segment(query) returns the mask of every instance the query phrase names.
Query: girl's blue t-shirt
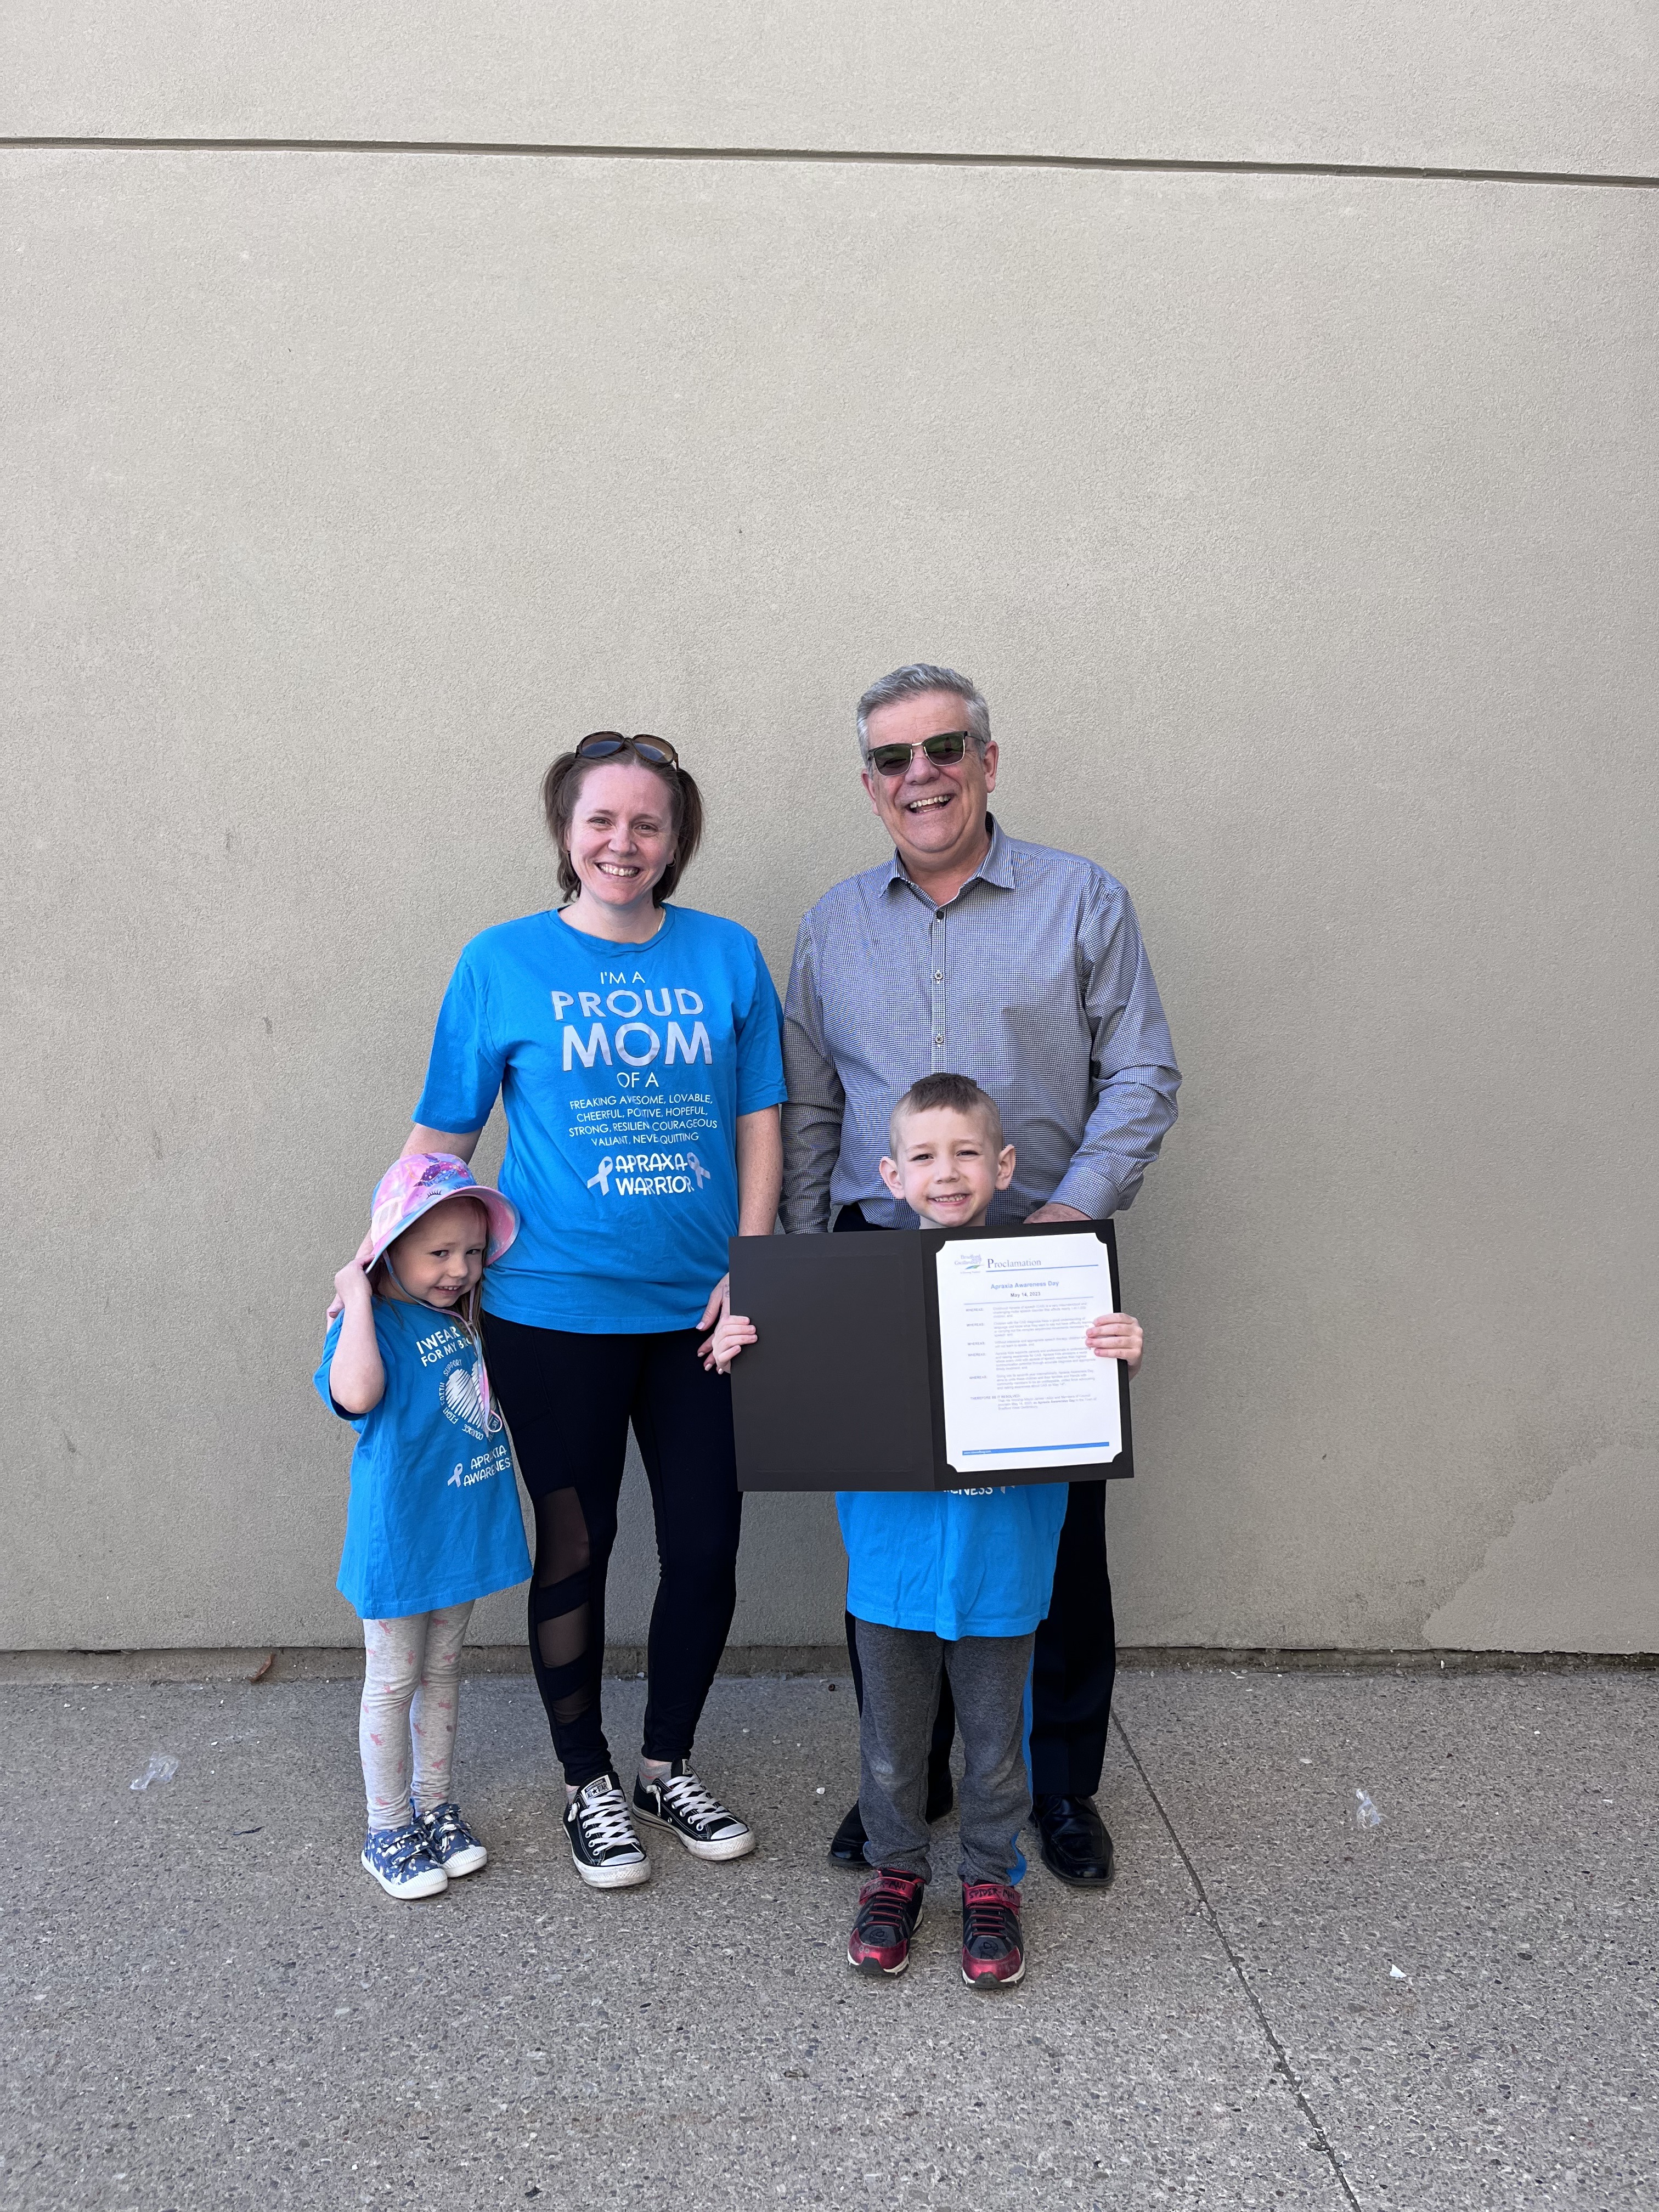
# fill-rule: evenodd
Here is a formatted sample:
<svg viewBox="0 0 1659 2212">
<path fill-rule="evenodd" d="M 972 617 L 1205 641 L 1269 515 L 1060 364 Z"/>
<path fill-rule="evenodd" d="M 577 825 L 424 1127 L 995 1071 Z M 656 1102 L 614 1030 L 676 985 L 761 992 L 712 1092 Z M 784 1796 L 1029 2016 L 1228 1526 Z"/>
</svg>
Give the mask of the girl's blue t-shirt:
<svg viewBox="0 0 1659 2212">
<path fill-rule="evenodd" d="M 455 1319 L 422 1304 L 375 1297 L 373 1319 L 385 1374 L 384 1395 L 367 1414 L 349 1415 L 332 1400 L 328 1380 L 343 1319 L 331 1323 L 313 1382 L 325 1403 L 356 1431 L 346 1531 L 337 1586 L 362 1619 L 392 1619 L 459 1604 L 524 1582 L 531 1573 L 514 1469 L 500 1412 L 488 1397 L 478 1347 Z"/>
<path fill-rule="evenodd" d="M 836 1506 L 849 1564 L 847 1609 L 854 1617 L 894 1628 L 926 1632 L 951 1641 L 967 1637 L 1018 1636 L 1033 1632 L 1048 1612 L 1058 1546 L 1070 1488 L 1062 1482 L 957 1492 L 848 1492 L 836 1493 Z"/>
<path fill-rule="evenodd" d="M 440 1012 L 416 1123 L 457 1133 L 481 1128 L 500 1093 L 509 1133 L 499 1186 L 520 1212 L 520 1236 L 484 1278 L 485 1310 L 513 1322 L 580 1334 L 644 1333 L 695 1328 L 727 1264 L 727 1242 L 738 1224 L 734 1125 L 738 1117 L 784 1102 L 781 1006 L 755 937 L 738 923 L 667 904 L 658 935 L 643 945 L 618 945 L 577 931 L 546 911 L 487 929 L 464 949 Z"/>
</svg>

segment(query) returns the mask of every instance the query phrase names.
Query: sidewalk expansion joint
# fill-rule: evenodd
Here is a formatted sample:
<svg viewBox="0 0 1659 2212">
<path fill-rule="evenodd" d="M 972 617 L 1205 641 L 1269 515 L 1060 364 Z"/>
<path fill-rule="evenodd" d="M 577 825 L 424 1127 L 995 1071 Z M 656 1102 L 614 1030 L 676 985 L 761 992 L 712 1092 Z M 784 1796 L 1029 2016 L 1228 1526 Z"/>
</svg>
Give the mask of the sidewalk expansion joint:
<svg viewBox="0 0 1659 2212">
<path fill-rule="evenodd" d="M 1347 2178 L 1342 2160 L 1316 2112 L 1304 2087 L 1247 1974 L 1243 1962 L 1227 1936 L 1202 1880 L 1115 1711 L 1111 1721 L 1190 1880 L 1202 1912 L 1222 1949 L 1273 2053 L 1275 2069 L 1291 2093 L 1309 2127 L 1313 2144 L 1328 2161 L 1346 2202 L 1356 2212 L 1360 2212 L 1359 2202 Z"/>
</svg>

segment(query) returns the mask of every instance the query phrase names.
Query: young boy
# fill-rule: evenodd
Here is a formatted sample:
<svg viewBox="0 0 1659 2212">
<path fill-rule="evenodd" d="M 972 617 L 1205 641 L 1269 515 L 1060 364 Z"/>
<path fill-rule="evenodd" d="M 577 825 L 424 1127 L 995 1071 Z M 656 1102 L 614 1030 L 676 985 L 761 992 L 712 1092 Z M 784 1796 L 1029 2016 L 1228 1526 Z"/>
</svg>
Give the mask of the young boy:
<svg viewBox="0 0 1659 2212">
<path fill-rule="evenodd" d="M 904 1972 L 931 1866 L 925 1808 L 928 1746 L 943 1667 L 950 1679 L 966 1762 L 960 1802 L 963 1979 L 975 1988 L 1016 1984 L 1024 1973 L 1016 1835 L 1030 1812 L 1024 1708 L 1036 1628 L 1048 1610 L 1068 1486 L 1063 1482 L 980 1490 L 837 1493 L 837 1506 L 849 1564 L 847 1608 L 854 1619 L 863 1680 L 860 1802 L 873 1877 L 865 1884 L 848 1949 L 848 1963 L 865 1974 L 894 1976 Z M 983 1227 L 994 1194 L 1012 1182 L 1016 1161 L 994 1102 L 968 1077 L 935 1073 L 915 1083 L 894 1108 L 882 1175 L 890 1189 L 927 1224 Z M 1132 1376 L 1141 1364 L 1142 1330 L 1133 1316 L 1110 1314 L 1091 1324 L 1085 1339 L 1097 1356 L 1123 1359 Z M 746 1317 L 733 1315 L 716 1332 L 713 1349 L 722 1369 L 757 1333 Z"/>
</svg>

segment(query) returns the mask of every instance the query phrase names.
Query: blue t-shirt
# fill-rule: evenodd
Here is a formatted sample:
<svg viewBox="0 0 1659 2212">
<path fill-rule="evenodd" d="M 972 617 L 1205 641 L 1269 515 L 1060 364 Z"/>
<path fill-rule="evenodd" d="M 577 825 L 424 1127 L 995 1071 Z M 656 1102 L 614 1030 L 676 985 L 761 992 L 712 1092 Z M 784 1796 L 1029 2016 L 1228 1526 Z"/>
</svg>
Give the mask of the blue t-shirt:
<svg viewBox="0 0 1659 2212">
<path fill-rule="evenodd" d="M 501 1093 L 509 1133 L 499 1186 L 520 1212 L 520 1235 L 484 1278 L 485 1310 L 524 1324 L 586 1334 L 659 1332 L 695 1327 L 727 1264 L 727 1241 L 738 1226 L 735 1120 L 784 1101 L 779 1000 L 753 934 L 731 921 L 668 904 L 658 934 L 645 945 L 618 945 L 579 932 L 546 911 L 487 929 L 465 948 L 443 1000 L 416 1122 L 455 1133 L 481 1128 Z"/>
<path fill-rule="evenodd" d="M 356 1431 L 345 1538 L 337 1586 L 362 1619 L 392 1619 L 465 1602 L 526 1580 L 530 1571 L 514 1466 L 500 1412 L 484 1398 L 483 1363 L 473 1340 L 453 1317 L 423 1304 L 375 1297 L 372 1312 L 386 1379 L 383 1396 L 366 1415 L 349 1415 L 332 1400 L 328 1380 L 343 1319 L 331 1323 L 314 1382 L 325 1402 Z"/>
<path fill-rule="evenodd" d="M 854 1618 L 895 1628 L 927 1632 L 951 1642 L 963 1637 L 1018 1636 L 1033 1632 L 1048 1611 L 1058 1544 L 1068 1501 L 1068 1484 L 1061 1482 L 956 1492 L 844 1492 L 836 1494 L 836 1505 L 849 1563 L 847 1609 Z"/>
</svg>

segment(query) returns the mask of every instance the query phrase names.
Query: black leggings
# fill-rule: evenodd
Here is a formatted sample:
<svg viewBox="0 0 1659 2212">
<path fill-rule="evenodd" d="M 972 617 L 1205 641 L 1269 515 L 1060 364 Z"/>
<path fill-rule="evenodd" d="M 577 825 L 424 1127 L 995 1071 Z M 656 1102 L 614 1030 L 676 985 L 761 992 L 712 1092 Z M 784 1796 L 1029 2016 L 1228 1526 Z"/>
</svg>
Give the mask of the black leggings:
<svg viewBox="0 0 1659 2212">
<path fill-rule="evenodd" d="M 643 1755 L 656 1760 L 688 1757 L 734 1613 L 741 1500 L 736 1480 L 729 1378 L 706 1372 L 696 1351 L 702 1332 L 588 1335 L 531 1327 L 486 1315 L 483 1332 L 492 1388 L 510 1427 L 517 1462 L 536 1510 L 536 1559 L 529 1599 L 529 1643 L 533 1668 L 566 1782 L 576 1788 L 614 1767 L 601 1720 L 605 1590 L 631 1421 L 651 1486 L 660 1577 L 650 1626 Z"/>
</svg>

